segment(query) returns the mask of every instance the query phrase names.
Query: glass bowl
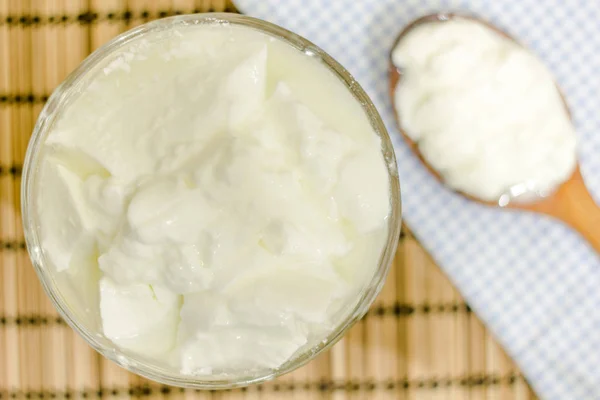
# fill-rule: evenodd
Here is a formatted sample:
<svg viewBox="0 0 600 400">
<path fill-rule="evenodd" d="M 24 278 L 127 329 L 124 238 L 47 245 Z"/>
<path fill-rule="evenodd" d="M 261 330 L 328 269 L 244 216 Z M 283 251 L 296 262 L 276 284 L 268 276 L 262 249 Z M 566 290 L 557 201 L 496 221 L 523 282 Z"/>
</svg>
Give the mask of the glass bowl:
<svg viewBox="0 0 600 400">
<path fill-rule="evenodd" d="M 374 105 L 364 91 L 344 68 L 322 50 L 304 38 L 273 24 L 257 19 L 235 14 L 212 13 L 177 16 L 163 19 L 148 23 L 121 34 L 94 52 L 76 68 L 54 92 L 43 109 L 35 126 L 26 154 L 21 191 L 23 220 L 26 243 L 32 262 L 45 291 L 64 320 L 96 350 L 104 356 L 132 372 L 165 384 L 201 389 L 222 389 L 239 387 L 268 380 L 296 369 L 314 358 L 341 338 L 344 333 L 366 313 L 382 286 L 395 253 L 400 231 L 400 193 L 397 168 L 393 147 L 385 127 Z M 373 129 L 381 137 L 382 153 L 386 162 L 390 186 L 391 213 L 388 219 L 388 234 L 386 243 L 373 277 L 353 300 L 356 304 L 329 334 L 317 344 L 298 353 L 278 368 L 266 370 L 255 375 L 211 378 L 186 375 L 159 365 L 151 360 L 119 348 L 103 335 L 98 315 L 91 312 L 88 304 L 68 300 L 74 285 L 63 281 L 46 258 L 39 237 L 39 224 L 35 207 L 35 191 L 41 157 L 40 150 L 54 123 L 76 95 L 85 89 L 84 78 L 92 69 L 117 50 L 146 34 L 188 24 L 231 24 L 257 30 L 287 43 L 301 52 L 318 59 L 338 77 L 359 103 L 367 116 Z"/>
</svg>

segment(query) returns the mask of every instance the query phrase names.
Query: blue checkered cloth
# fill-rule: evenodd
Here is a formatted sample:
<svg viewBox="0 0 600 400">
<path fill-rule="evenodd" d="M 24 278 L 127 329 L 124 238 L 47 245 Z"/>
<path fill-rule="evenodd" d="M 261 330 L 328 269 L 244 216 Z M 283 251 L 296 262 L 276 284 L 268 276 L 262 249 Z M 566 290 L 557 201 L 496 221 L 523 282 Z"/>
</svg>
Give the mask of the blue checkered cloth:
<svg viewBox="0 0 600 400">
<path fill-rule="evenodd" d="M 600 258 L 578 235 L 552 219 L 538 215 L 492 209 L 472 203 L 447 190 L 430 175 L 403 142 L 395 126 L 388 91 L 387 67 L 388 55 L 395 37 L 408 22 L 425 14 L 444 11 L 470 12 L 489 21 L 511 34 L 541 58 L 554 74 L 570 106 L 580 140 L 579 153 L 584 177 L 596 200 L 600 200 L 600 0 L 339 0 L 326 2 L 318 0 L 237 0 L 236 5 L 245 13 L 274 22 L 302 35 L 324 49 L 348 69 L 371 97 L 383 117 L 396 147 L 402 189 L 404 218 L 420 241 L 458 287 L 472 307 L 489 327 L 520 366 L 537 393 L 544 399 L 568 400 L 600 399 Z"/>
</svg>

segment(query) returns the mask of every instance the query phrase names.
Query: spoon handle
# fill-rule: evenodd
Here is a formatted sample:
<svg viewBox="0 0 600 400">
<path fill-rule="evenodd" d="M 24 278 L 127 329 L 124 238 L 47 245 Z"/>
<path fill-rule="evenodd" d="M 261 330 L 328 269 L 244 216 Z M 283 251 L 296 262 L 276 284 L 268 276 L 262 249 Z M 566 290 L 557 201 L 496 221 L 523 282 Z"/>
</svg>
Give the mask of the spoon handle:
<svg viewBox="0 0 600 400">
<path fill-rule="evenodd" d="M 544 210 L 546 214 L 551 215 L 560 219 L 577 231 L 585 238 L 596 251 L 600 254 L 600 207 L 597 205 L 586 187 L 579 169 L 576 170 L 572 178 L 561 187 L 554 198 L 553 207 Z"/>
</svg>

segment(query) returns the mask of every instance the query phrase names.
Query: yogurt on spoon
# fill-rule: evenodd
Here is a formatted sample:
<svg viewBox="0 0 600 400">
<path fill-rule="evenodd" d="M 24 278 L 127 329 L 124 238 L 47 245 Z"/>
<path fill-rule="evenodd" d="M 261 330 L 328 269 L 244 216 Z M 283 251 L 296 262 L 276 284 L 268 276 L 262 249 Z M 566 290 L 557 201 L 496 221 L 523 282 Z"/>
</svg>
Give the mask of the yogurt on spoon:
<svg viewBox="0 0 600 400">
<path fill-rule="evenodd" d="M 449 187 L 477 199 L 489 202 L 534 193 L 550 193 L 572 176 L 576 166 L 576 135 L 564 102 L 548 69 L 532 54 L 513 40 L 482 22 L 466 17 L 451 17 L 425 19 L 406 29 L 397 42 L 392 52 L 392 63 L 400 72 L 401 78 L 394 90 L 394 101 L 398 119 L 405 133 L 416 145 L 421 155 Z"/>
</svg>

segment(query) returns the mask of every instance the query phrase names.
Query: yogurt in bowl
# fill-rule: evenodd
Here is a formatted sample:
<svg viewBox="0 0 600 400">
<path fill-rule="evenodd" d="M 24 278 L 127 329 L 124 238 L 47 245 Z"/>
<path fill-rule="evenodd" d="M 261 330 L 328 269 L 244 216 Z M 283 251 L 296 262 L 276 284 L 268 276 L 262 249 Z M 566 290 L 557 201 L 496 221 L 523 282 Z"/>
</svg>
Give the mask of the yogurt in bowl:
<svg viewBox="0 0 600 400">
<path fill-rule="evenodd" d="M 374 106 L 345 70 L 315 45 L 281 28 L 253 18 L 227 14 L 177 16 L 150 23 L 123 34 L 90 56 L 54 93 L 40 116 L 27 154 L 23 186 L 23 211 L 28 249 L 44 287 L 63 317 L 98 351 L 132 371 L 164 383 L 201 388 L 227 388 L 263 381 L 296 368 L 336 341 L 368 308 L 381 286 L 395 251 L 400 224 L 397 171 L 392 146 Z"/>
</svg>

